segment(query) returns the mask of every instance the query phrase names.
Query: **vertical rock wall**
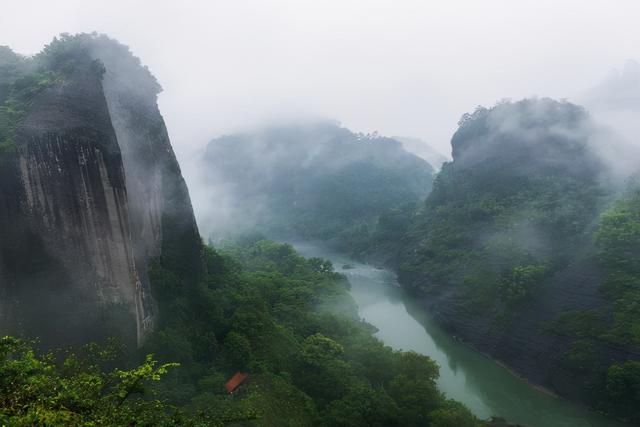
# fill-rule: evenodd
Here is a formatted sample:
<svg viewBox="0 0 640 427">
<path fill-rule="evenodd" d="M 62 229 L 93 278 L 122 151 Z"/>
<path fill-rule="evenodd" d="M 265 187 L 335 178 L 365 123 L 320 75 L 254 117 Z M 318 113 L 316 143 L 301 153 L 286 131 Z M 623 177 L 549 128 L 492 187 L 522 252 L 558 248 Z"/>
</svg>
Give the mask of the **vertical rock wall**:
<svg viewBox="0 0 640 427">
<path fill-rule="evenodd" d="M 52 42 L 25 72 L 44 69 L 29 78 L 37 93 L 21 106 L 25 110 L 14 133 L 15 150 L 0 153 L 0 333 L 20 333 L 41 338 L 46 345 L 76 343 L 116 335 L 129 342 L 140 342 L 153 327 L 154 314 L 150 294 L 149 268 L 152 259 L 183 276 L 185 286 L 193 285 L 203 273 L 202 246 L 187 188 L 171 146 L 165 125 L 157 105 L 158 83 L 125 46 L 100 34 L 80 34 Z M 53 82 L 40 91 L 41 79 Z M 9 79 L 8 94 L 13 80 Z"/>
<path fill-rule="evenodd" d="M 17 151 L 2 169 L 7 178 L 0 186 L 1 199 L 5 202 L 1 248 L 4 267 L 1 278 L 3 314 L 2 327 L 12 332 L 41 336 L 47 342 L 75 342 L 111 334 L 140 339 L 144 334 L 145 321 L 150 315 L 150 307 L 145 305 L 147 290 L 141 284 L 134 258 L 126 183 L 121 155 L 102 89 L 101 75 L 86 70 L 72 75 L 42 92 L 33 99 L 16 132 Z M 135 318 L 135 328 L 127 323 Z"/>
</svg>

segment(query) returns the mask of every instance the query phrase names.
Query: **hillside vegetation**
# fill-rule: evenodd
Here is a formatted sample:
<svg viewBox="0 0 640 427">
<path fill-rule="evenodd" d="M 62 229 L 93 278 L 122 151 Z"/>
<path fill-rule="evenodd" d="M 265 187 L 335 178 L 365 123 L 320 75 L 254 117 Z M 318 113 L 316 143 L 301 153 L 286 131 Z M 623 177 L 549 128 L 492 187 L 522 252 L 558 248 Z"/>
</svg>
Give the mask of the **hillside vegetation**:
<svg viewBox="0 0 640 427">
<path fill-rule="evenodd" d="M 431 189 L 433 168 L 423 160 L 405 151 L 399 141 L 375 135 L 356 134 L 332 122 L 311 122 L 284 126 L 272 126 L 259 131 L 226 136 L 213 140 L 209 145 L 201 163 L 201 168 L 210 200 L 206 209 L 212 211 L 212 216 L 203 218 L 217 233 L 251 229 L 282 239 L 324 240 L 339 245 L 343 250 L 352 236 L 360 234 L 383 213 L 407 203 L 415 203 L 424 199 Z"/>
<path fill-rule="evenodd" d="M 467 297 L 482 311 L 495 310 L 495 314 L 506 314 L 529 296 L 544 279 L 565 266 L 578 255 L 587 256 L 593 230 L 607 193 L 601 177 L 602 166 L 588 147 L 589 121 L 586 112 L 575 105 L 545 99 L 523 101 L 513 104 L 502 104 L 490 109 L 481 108 L 461 120 L 459 129 L 452 139 L 454 161 L 444 165 L 434 184 L 434 190 L 415 217 L 405 236 L 411 241 L 399 269 L 401 280 L 410 287 L 427 291 L 444 284 Z"/>
<path fill-rule="evenodd" d="M 127 370 L 113 369 L 126 363 L 113 348 L 90 347 L 58 357 L 37 355 L 24 343 L 9 337 L 0 342 L 0 421 L 8 425 L 200 425 L 315 426 L 479 426 L 484 424 L 458 403 L 445 399 L 435 384 L 439 369 L 430 358 L 415 353 L 394 351 L 372 336 L 372 328 L 358 320 L 355 306 L 347 292 L 348 284 L 344 277 L 334 272 L 330 262 L 319 259 L 303 259 L 290 246 L 269 241 L 253 239 L 228 245 L 220 252 L 206 248 L 206 261 L 209 272 L 195 289 L 189 290 L 178 273 L 157 267 L 152 273 L 152 283 L 162 316 L 157 330 L 149 339 L 141 352 L 148 355 L 139 366 Z M 224 390 L 225 382 L 237 371 L 249 373 L 248 379 L 233 396 Z"/>
<path fill-rule="evenodd" d="M 352 247 L 359 256 L 380 259 L 379 253 L 395 247 L 395 255 L 385 258 L 398 272 L 400 283 L 423 302 L 441 324 L 467 342 L 514 367 L 526 377 L 561 394 L 627 420 L 640 421 L 640 377 L 638 371 L 640 317 L 637 313 L 639 273 L 637 262 L 640 240 L 638 190 L 634 185 L 618 203 L 619 191 L 610 178 L 610 171 L 593 149 L 594 125 L 585 110 L 573 104 L 545 99 L 531 99 L 513 103 L 507 102 L 463 116 L 452 140 L 453 161 L 443 166 L 426 201 L 412 209 L 398 209 L 379 219 L 370 236 Z"/>
</svg>

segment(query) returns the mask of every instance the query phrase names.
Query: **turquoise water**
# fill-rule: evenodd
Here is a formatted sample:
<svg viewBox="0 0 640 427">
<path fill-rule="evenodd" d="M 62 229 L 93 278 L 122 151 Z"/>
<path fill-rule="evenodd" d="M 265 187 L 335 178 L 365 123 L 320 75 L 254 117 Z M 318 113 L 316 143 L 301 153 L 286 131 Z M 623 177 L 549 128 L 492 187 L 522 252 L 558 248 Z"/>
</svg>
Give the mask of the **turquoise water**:
<svg viewBox="0 0 640 427">
<path fill-rule="evenodd" d="M 346 275 L 351 283 L 351 294 L 358 305 L 359 316 L 379 329 L 377 336 L 386 344 L 396 349 L 411 350 L 427 355 L 436 361 L 440 367 L 439 387 L 449 397 L 464 403 L 479 417 L 500 416 L 513 423 L 518 423 L 528 427 L 620 427 L 624 425 L 607 419 L 580 406 L 538 391 L 489 358 L 456 341 L 433 323 L 423 311 L 409 300 L 398 286 L 395 275 L 389 271 L 354 262 L 311 245 L 296 243 L 296 247 L 305 257 L 318 256 L 332 260 L 336 270 Z M 342 269 L 347 264 L 354 268 Z"/>
</svg>

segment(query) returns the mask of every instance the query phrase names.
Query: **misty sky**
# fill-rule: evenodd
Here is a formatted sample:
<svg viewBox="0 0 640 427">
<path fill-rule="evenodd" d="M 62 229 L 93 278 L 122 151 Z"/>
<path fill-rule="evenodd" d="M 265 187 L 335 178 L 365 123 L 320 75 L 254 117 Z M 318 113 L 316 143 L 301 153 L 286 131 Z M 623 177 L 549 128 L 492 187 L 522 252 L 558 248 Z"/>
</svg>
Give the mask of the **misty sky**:
<svg viewBox="0 0 640 427">
<path fill-rule="evenodd" d="M 491 105 L 501 98 L 517 99 L 533 95 L 572 99 L 607 76 L 615 68 L 621 68 L 627 59 L 640 57 L 640 1 L 547 0 L 419 1 L 387 0 L 239 0 L 179 1 L 91 0 L 19 1 L 0 0 L 0 42 L 23 54 L 35 53 L 60 32 L 104 32 L 124 43 L 149 66 L 164 88 L 159 101 L 176 151 L 182 159 L 215 136 L 263 123 L 267 120 L 310 115 L 336 119 L 353 130 L 422 138 L 448 156 L 450 139 L 460 115 L 480 104 Z"/>
</svg>

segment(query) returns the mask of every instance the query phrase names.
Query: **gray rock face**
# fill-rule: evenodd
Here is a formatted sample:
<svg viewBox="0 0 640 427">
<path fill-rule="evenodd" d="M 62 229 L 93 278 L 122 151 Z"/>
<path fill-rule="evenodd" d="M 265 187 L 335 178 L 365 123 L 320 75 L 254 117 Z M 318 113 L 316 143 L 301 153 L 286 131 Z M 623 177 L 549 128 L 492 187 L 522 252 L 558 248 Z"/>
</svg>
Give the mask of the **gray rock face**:
<svg viewBox="0 0 640 427">
<path fill-rule="evenodd" d="M 105 58 L 106 75 L 82 66 L 32 98 L 15 131 L 15 151 L 0 157 L 0 333 L 20 333 L 41 337 L 45 344 L 77 343 L 116 334 L 129 342 L 140 342 L 152 328 L 154 315 L 150 296 L 149 267 L 151 259 L 182 265 L 195 277 L 200 273 L 199 259 L 201 244 L 188 193 L 156 103 L 156 92 L 129 93 L 111 74 L 118 71 L 114 58 Z M 122 46 L 106 39 L 121 52 Z"/>
<path fill-rule="evenodd" d="M 148 285 L 147 265 L 151 259 L 162 256 L 164 261 L 191 278 L 197 277 L 202 267 L 198 262 L 200 258 L 201 242 L 186 184 L 183 178 L 169 139 L 164 121 L 157 107 L 155 91 L 133 87 L 127 79 L 127 72 L 113 67 L 107 69 L 103 83 L 108 108 L 122 155 L 129 201 L 133 247 L 143 287 Z"/>
</svg>

